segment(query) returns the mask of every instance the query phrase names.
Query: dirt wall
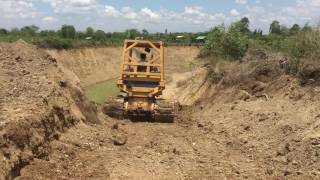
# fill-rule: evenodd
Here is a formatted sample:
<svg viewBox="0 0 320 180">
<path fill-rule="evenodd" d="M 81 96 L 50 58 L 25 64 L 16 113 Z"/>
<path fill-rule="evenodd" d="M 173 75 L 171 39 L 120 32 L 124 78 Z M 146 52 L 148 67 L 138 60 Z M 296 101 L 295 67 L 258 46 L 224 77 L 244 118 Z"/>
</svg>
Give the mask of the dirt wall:
<svg viewBox="0 0 320 180">
<path fill-rule="evenodd" d="M 20 170 L 31 162 L 34 158 L 41 159 L 46 159 L 51 150 L 50 141 L 59 139 L 60 134 L 79 123 L 99 123 L 96 112 L 96 107 L 87 100 L 79 85 L 77 77 L 71 72 L 58 65 L 55 59 L 43 51 L 20 40 L 19 42 L 10 44 L 0 44 L 0 146 L 0 179 L 12 179 L 20 175 Z"/>
<path fill-rule="evenodd" d="M 99 48 L 84 48 L 68 50 L 47 50 L 47 52 L 57 59 L 59 63 L 63 64 L 67 68 L 73 72 L 80 78 L 82 86 L 86 86 L 90 85 L 117 77 L 119 73 L 119 66 L 121 62 L 122 47 L 101 47 Z M 192 66 L 191 62 L 193 61 L 200 51 L 199 47 L 190 46 L 182 47 L 178 47 L 173 46 L 165 49 L 166 63 L 166 71 L 169 73 L 180 72 L 184 72 L 189 70 Z"/>
</svg>

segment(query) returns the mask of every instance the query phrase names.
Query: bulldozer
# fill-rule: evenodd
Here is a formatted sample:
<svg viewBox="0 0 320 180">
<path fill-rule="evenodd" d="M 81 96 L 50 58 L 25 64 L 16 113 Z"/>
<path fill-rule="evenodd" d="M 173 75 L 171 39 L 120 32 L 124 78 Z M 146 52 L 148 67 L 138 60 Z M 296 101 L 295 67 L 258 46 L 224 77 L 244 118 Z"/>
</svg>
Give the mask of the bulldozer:
<svg viewBox="0 0 320 180">
<path fill-rule="evenodd" d="M 116 85 L 120 90 L 120 95 L 115 98 L 109 98 L 103 106 L 103 111 L 109 116 L 120 119 L 126 118 L 133 119 L 147 119 L 164 122 L 173 122 L 180 107 L 178 101 L 168 101 L 160 97 L 165 89 L 165 71 L 164 66 L 165 62 L 164 57 L 164 42 L 155 42 L 144 40 L 125 40 L 123 48 L 122 62 L 120 66 L 120 75 Z"/>
</svg>

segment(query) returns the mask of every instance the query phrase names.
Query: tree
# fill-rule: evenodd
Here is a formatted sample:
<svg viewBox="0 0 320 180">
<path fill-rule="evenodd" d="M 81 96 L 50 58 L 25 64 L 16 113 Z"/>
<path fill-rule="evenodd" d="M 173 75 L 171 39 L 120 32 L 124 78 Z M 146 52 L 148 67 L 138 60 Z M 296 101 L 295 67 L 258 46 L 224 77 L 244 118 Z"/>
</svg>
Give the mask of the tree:
<svg viewBox="0 0 320 180">
<path fill-rule="evenodd" d="M 20 34 L 20 30 L 17 28 L 13 28 L 12 30 L 11 28 L 10 34 L 15 35 L 13 36 L 18 36 Z"/>
<path fill-rule="evenodd" d="M 89 37 L 93 37 L 94 33 L 94 29 L 91 27 L 87 27 L 86 30 L 86 36 Z"/>
<path fill-rule="evenodd" d="M 280 33 L 283 35 L 288 35 L 290 31 L 289 28 L 284 25 L 281 25 L 280 28 Z"/>
<path fill-rule="evenodd" d="M 208 33 L 207 37 L 207 41 L 205 45 L 205 51 L 203 51 L 201 55 L 203 56 L 212 55 L 226 59 L 231 60 L 240 60 L 244 55 L 247 50 L 248 46 L 248 42 L 249 40 L 247 35 L 241 32 L 238 28 L 239 22 L 237 22 L 232 24 L 227 32 L 226 31 L 224 25 L 223 25 L 216 27 Z"/>
<path fill-rule="evenodd" d="M 23 34 L 25 36 L 34 36 L 39 29 L 40 28 L 34 25 L 31 26 L 25 26 L 20 29 L 21 34 Z"/>
<path fill-rule="evenodd" d="M 97 30 L 94 34 L 94 39 L 100 41 L 104 41 L 106 37 L 106 33 L 105 32 L 101 30 Z"/>
<path fill-rule="evenodd" d="M 52 36 L 56 36 L 56 32 L 53 30 L 47 31 L 49 30 L 44 30 L 40 31 L 39 35 L 42 37 Z"/>
<path fill-rule="evenodd" d="M 298 24 L 294 24 L 290 29 L 291 30 L 289 30 L 291 34 L 295 34 L 299 32 L 301 29 L 299 25 Z"/>
<path fill-rule="evenodd" d="M 246 17 L 243 18 L 239 21 L 232 23 L 229 29 L 230 29 L 230 31 L 243 33 L 244 34 L 248 34 L 250 33 L 249 26 L 250 23 L 248 18 Z"/>
<path fill-rule="evenodd" d="M 245 33 L 250 33 L 250 29 L 249 28 L 250 24 L 250 20 L 246 17 L 242 18 L 240 21 L 241 27 L 240 28 L 240 32 Z"/>
<path fill-rule="evenodd" d="M 149 34 L 149 32 L 145 29 L 142 30 L 142 35 L 144 36 L 148 36 Z"/>
<path fill-rule="evenodd" d="M 76 30 L 75 30 L 74 26 L 70 25 L 63 25 L 61 29 L 61 36 L 64 38 L 74 39 L 76 34 Z"/>
<path fill-rule="evenodd" d="M 281 29 L 280 22 L 275 20 L 275 21 L 272 22 L 270 26 L 269 32 L 272 34 L 280 34 L 281 33 Z"/>
<path fill-rule="evenodd" d="M 302 29 L 303 32 L 308 32 L 312 31 L 312 27 L 308 24 L 310 23 L 306 23 Z"/>
<path fill-rule="evenodd" d="M 259 36 L 263 36 L 263 31 L 260 29 L 255 29 L 253 32 L 253 36 L 256 36 L 254 37 Z"/>
<path fill-rule="evenodd" d="M 8 33 L 6 29 L 2 28 L 0 30 L 0 35 L 6 35 Z"/>
<path fill-rule="evenodd" d="M 140 36 L 140 32 L 136 29 L 128 29 L 127 31 L 126 29 L 127 38 L 131 39 L 135 39 L 136 37 Z"/>
</svg>

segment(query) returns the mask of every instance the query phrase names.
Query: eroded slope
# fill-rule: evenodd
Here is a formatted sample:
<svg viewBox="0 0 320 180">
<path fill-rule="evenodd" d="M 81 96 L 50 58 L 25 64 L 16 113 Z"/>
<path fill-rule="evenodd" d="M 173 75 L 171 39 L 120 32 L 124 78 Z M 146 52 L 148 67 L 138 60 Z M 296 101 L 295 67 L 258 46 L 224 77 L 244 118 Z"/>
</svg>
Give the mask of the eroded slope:
<svg viewBox="0 0 320 180">
<path fill-rule="evenodd" d="M 59 139 L 60 134 L 64 132 L 69 128 L 81 122 L 98 122 L 95 107 L 90 104 L 85 97 L 73 73 L 69 72 L 65 72 L 63 68 L 58 67 L 56 60 L 42 50 L 41 50 L 22 41 L 10 44 L 0 44 L 0 81 L 1 85 L 0 98 L 0 179 L 10 179 L 19 175 L 21 169 L 30 162 L 33 158 L 46 159 L 50 151 L 50 146 L 49 142 L 55 139 Z"/>
</svg>

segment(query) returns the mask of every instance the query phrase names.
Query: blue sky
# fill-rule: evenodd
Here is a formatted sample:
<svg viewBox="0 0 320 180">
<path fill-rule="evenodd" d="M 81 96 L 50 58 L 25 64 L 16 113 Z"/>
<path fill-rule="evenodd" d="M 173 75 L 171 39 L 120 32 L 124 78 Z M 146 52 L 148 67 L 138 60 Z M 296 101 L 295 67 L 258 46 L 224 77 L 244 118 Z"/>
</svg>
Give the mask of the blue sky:
<svg viewBox="0 0 320 180">
<path fill-rule="evenodd" d="M 274 20 L 278 20 L 284 25 L 291 26 L 295 23 L 302 25 L 308 22 L 312 24 L 318 24 L 320 17 L 320 0 L 219 0 L 159 0 L 155 1 L 149 0 L 0 0 L 0 27 L 8 28 L 19 27 L 33 24 L 45 29 L 58 29 L 64 24 L 73 24 L 78 30 L 83 30 L 88 26 L 108 32 L 115 31 L 123 31 L 128 28 L 147 29 L 152 32 L 163 32 L 166 28 L 171 32 L 183 31 L 188 32 L 205 31 L 216 25 L 223 23 L 228 24 L 245 16 L 249 18 L 251 22 L 251 29 L 260 28 L 267 32 L 270 23 Z"/>
</svg>

